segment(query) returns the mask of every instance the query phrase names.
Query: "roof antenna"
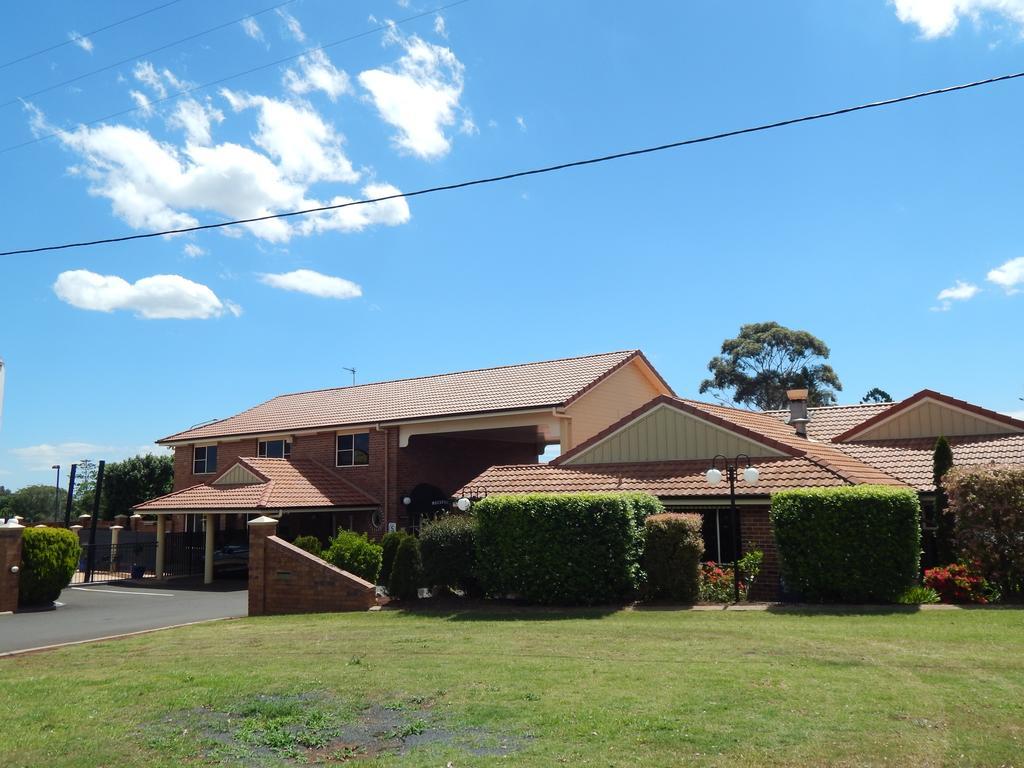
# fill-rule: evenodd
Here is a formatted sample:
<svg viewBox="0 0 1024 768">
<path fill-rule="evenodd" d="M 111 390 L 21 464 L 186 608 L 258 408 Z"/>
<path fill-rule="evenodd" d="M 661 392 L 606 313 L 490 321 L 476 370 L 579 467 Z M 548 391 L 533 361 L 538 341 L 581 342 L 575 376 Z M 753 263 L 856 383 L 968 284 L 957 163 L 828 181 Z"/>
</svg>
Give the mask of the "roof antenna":
<svg viewBox="0 0 1024 768">
<path fill-rule="evenodd" d="M 342 366 L 343 370 L 349 371 L 352 375 L 352 386 L 355 386 L 356 382 L 356 375 L 357 369 L 348 367 L 343 367 Z"/>
</svg>

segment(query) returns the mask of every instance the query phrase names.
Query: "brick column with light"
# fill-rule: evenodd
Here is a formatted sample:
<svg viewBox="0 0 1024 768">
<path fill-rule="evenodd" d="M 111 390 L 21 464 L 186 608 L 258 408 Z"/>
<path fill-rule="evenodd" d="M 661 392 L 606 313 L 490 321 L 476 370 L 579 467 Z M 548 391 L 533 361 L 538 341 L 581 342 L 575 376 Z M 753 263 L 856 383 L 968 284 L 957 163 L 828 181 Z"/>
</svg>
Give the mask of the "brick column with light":
<svg viewBox="0 0 1024 768">
<path fill-rule="evenodd" d="M 6 524 L 0 522 L 0 613 L 14 612 L 17 608 L 19 589 L 23 526 L 13 519 Z"/>
</svg>

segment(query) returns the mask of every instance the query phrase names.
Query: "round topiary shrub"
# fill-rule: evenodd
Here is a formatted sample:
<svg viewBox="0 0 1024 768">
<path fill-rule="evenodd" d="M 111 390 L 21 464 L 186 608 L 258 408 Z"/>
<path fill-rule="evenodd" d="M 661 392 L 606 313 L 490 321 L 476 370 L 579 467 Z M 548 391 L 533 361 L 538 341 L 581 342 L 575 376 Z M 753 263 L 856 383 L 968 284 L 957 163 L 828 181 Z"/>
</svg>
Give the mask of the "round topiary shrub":
<svg viewBox="0 0 1024 768">
<path fill-rule="evenodd" d="M 476 566 L 476 542 L 477 524 L 474 517 L 465 515 L 447 515 L 424 526 L 419 539 L 425 582 L 432 588 L 457 588 L 471 596 L 481 595 Z"/>
<path fill-rule="evenodd" d="M 293 545 L 315 556 L 320 557 L 323 551 L 323 547 L 320 541 L 316 536 L 308 535 L 302 535 L 294 538 Z"/>
<path fill-rule="evenodd" d="M 698 600 L 700 581 L 700 560 L 704 550 L 701 514 L 662 513 L 649 516 L 645 520 L 645 543 L 643 564 L 647 579 L 645 592 L 649 598 L 684 603 L 694 603 Z"/>
<path fill-rule="evenodd" d="M 380 577 L 381 584 L 385 585 L 389 584 L 394 562 L 396 552 L 402 541 L 411 535 L 402 531 L 393 531 L 384 535 L 381 540 L 382 552 L 382 565 Z"/>
<path fill-rule="evenodd" d="M 69 530 L 54 528 L 26 528 L 22 536 L 22 561 L 19 582 L 19 604 L 27 606 L 50 604 L 59 597 L 61 591 L 70 583 L 79 562 L 81 547 L 77 536 Z"/>
<path fill-rule="evenodd" d="M 423 572 L 419 541 L 414 536 L 406 536 L 401 542 L 397 549 L 390 579 L 387 586 L 388 594 L 392 597 L 402 600 L 412 600 L 416 598 L 423 581 Z"/>
<path fill-rule="evenodd" d="M 323 559 L 341 569 L 372 583 L 376 583 L 380 573 L 382 560 L 382 547 L 369 541 L 365 533 L 360 534 L 350 531 L 341 530 L 331 541 L 328 548 L 322 555 Z"/>
</svg>

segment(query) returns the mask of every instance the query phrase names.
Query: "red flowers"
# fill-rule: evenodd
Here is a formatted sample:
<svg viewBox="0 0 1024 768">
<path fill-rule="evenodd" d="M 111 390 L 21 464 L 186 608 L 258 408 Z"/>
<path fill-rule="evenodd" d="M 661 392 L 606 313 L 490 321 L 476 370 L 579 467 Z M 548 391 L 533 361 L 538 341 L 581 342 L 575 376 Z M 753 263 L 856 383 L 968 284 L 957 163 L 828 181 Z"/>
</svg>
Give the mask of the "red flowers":
<svg viewBox="0 0 1024 768">
<path fill-rule="evenodd" d="M 982 577 L 973 572 L 967 565 L 957 563 L 942 567 L 938 567 L 926 570 L 924 576 L 924 585 L 937 591 L 943 603 L 970 603 L 985 604 L 989 602 L 986 596 L 985 581 Z"/>
</svg>

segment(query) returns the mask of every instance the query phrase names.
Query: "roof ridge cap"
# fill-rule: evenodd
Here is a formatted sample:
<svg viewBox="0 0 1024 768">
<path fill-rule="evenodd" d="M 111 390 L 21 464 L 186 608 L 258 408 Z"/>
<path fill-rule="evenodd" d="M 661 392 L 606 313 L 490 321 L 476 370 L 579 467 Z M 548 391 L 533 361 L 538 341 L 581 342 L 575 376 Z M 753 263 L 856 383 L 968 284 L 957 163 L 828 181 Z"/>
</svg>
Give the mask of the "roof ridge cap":
<svg viewBox="0 0 1024 768">
<path fill-rule="evenodd" d="M 280 394 L 260 404 L 262 405 L 280 398 L 306 394 L 356 389 L 372 386 L 437 378 L 489 371 L 516 368 L 553 363 L 573 361 L 621 354 L 630 355 L 641 351 L 633 348 L 633 350 L 620 350 L 591 354 L 517 363 L 490 366 L 416 376 L 402 377 L 346 386 L 332 387 L 297 391 Z"/>
</svg>

